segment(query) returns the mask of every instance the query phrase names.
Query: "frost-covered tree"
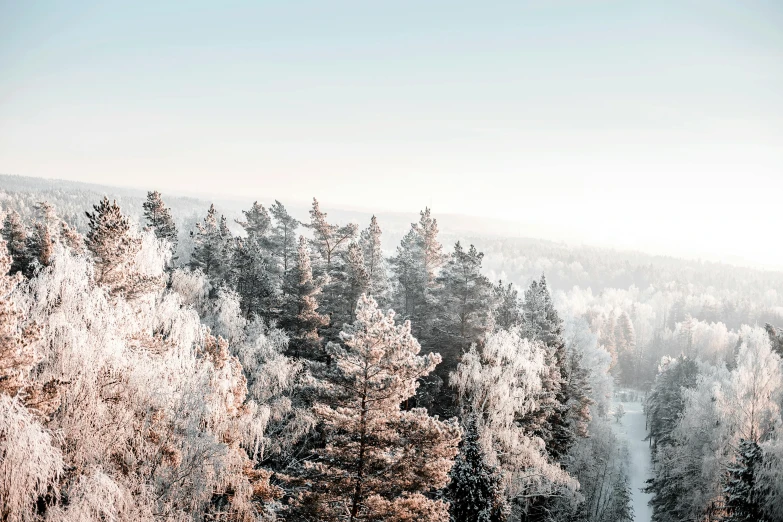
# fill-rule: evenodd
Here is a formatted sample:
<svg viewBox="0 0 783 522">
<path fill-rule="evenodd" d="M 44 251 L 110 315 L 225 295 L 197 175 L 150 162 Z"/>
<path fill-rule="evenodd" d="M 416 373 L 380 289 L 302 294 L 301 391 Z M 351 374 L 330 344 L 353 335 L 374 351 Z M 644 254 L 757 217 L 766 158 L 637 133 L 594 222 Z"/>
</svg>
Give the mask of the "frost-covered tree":
<svg viewBox="0 0 783 522">
<path fill-rule="evenodd" d="M 10 268 L 11 275 L 18 272 L 27 273 L 30 261 L 28 247 L 28 234 L 20 215 L 15 210 L 11 210 L 6 213 L 3 222 L 2 237 L 5 240 L 8 252 L 12 258 L 12 264 Z"/>
<path fill-rule="evenodd" d="M 503 281 L 499 281 L 493 288 L 494 305 L 493 314 L 493 321 L 495 326 L 500 329 L 509 329 L 520 325 L 522 321 L 522 310 L 518 292 L 513 283 L 504 284 Z"/>
<path fill-rule="evenodd" d="M 345 273 L 346 277 L 343 295 L 345 295 L 346 303 L 348 307 L 348 316 L 352 322 L 355 317 L 356 304 L 361 295 L 366 293 L 370 284 L 370 276 L 367 270 L 361 247 L 356 243 L 352 243 L 348 248 L 346 255 L 345 266 Z"/>
<path fill-rule="evenodd" d="M 291 338 L 289 350 L 296 357 L 303 357 L 320 360 L 323 356 L 322 341 L 319 330 L 329 324 L 329 318 L 319 312 L 319 306 L 318 297 L 321 293 L 321 281 L 314 278 L 310 260 L 309 247 L 306 239 L 300 235 L 296 266 L 290 273 L 288 287 L 289 304 L 282 320 L 282 326 L 291 333 Z"/>
<path fill-rule="evenodd" d="M 692 359 L 683 356 L 677 359 L 666 358 L 662 361 L 659 372 L 652 390 L 648 396 L 646 403 L 649 431 L 648 436 L 654 449 L 660 444 L 670 444 L 672 434 L 681 416 L 685 406 L 683 389 L 695 387 L 698 373 L 698 367 Z"/>
<path fill-rule="evenodd" d="M 279 268 L 278 272 L 284 289 L 285 287 L 284 283 L 288 275 L 289 270 L 293 267 L 296 261 L 297 251 L 297 239 L 296 230 L 300 223 L 289 214 L 281 202 L 277 201 L 270 207 L 269 212 L 273 218 L 273 222 L 270 233 L 270 239 L 273 256 L 277 261 Z"/>
<path fill-rule="evenodd" d="M 542 377 L 548 370 L 546 363 L 547 348 L 540 342 L 523 338 L 519 329 L 497 331 L 488 335 L 481 350 L 473 346 L 463 357 L 456 371 L 451 375 L 450 383 L 455 388 L 463 417 L 474 416 L 479 427 L 479 437 L 489 465 L 500 469 L 503 497 L 508 506 L 513 505 L 518 517 L 530 515 L 531 500 L 561 495 L 572 495 L 578 485 L 560 465 L 552 463 L 541 438 L 520 422 L 539 408 L 537 402 L 542 394 Z"/>
<path fill-rule="evenodd" d="M 158 191 L 149 191 L 143 206 L 143 214 L 148 228 L 154 231 L 156 237 L 169 243 L 172 253 L 177 251 L 178 237 L 178 231 L 170 210 L 163 201 L 161 195 Z"/>
<path fill-rule="evenodd" d="M 447 497 L 450 502 L 450 513 L 453 521 L 476 522 L 499 522 L 506 519 L 506 515 L 503 511 L 503 504 L 499 473 L 495 468 L 488 465 L 479 440 L 478 429 L 475 420 L 469 418 L 464 423 L 464 435 L 460 450 L 450 474 L 451 479 L 448 488 Z"/>
<path fill-rule="evenodd" d="M 455 353 L 449 354 L 454 366 L 459 355 L 460 349 L 466 349 L 473 342 L 479 341 L 490 325 L 490 305 L 492 294 L 492 286 L 488 279 L 480 272 L 484 255 L 472 245 L 466 252 L 458 241 L 437 279 L 438 289 L 436 296 L 438 311 L 436 326 L 438 339 L 434 341 L 439 348 L 448 346 L 453 350 L 459 350 Z"/>
<path fill-rule="evenodd" d="M 369 226 L 361 232 L 359 242 L 363 255 L 365 266 L 369 281 L 369 285 L 367 293 L 379 303 L 383 303 L 387 296 L 389 289 L 388 275 L 386 265 L 386 261 L 383 254 L 381 240 L 382 231 L 375 216 L 372 216 Z"/>
<path fill-rule="evenodd" d="M 633 324 L 630 317 L 626 312 L 622 312 L 618 317 L 615 329 L 615 345 L 617 353 L 617 367 L 620 382 L 623 386 L 632 387 L 636 381 L 637 372 L 636 371 L 637 359 L 638 359 L 635 333 Z"/>
<path fill-rule="evenodd" d="M 314 240 L 313 245 L 325 264 L 325 271 L 331 275 L 332 265 L 333 261 L 338 261 L 338 254 L 345 251 L 350 243 L 355 237 L 358 230 L 358 226 L 352 223 L 342 226 L 327 222 L 327 214 L 321 211 L 318 201 L 314 197 L 310 215 L 311 221 L 307 226 L 313 230 Z"/>
<path fill-rule="evenodd" d="M 763 462 L 763 452 L 758 443 L 752 440 L 741 439 L 736 452 L 736 460 L 729 466 L 727 482 L 725 489 L 725 506 L 727 515 L 722 519 L 727 522 L 767 522 L 763 510 L 765 505 L 768 501 L 765 497 L 765 491 L 758 486 L 757 473 Z"/>
<path fill-rule="evenodd" d="M 548 452 L 552 459 L 559 461 L 566 455 L 578 436 L 586 436 L 589 411 L 586 407 L 590 401 L 588 397 L 589 390 L 584 387 L 587 377 L 581 366 L 581 361 L 578 354 L 568 354 L 563 336 L 563 325 L 551 298 L 544 275 L 539 281 L 534 281 L 524 294 L 522 334 L 529 339 L 542 342 L 546 349 L 546 370 L 542 377 L 542 389 L 537 399 L 537 408 L 529 413 L 524 422 L 528 429 L 544 440 Z"/>
<path fill-rule="evenodd" d="M 18 271 L 14 276 L 8 275 L 11 271 L 12 261 L 6 250 L 6 245 L 5 241 L 0 240 L 0 393 L 13 398 L 29 384 L 29 373 L 39 359 L 34 345 L 39 339 L 39 331 L 34 323 L 25 324 L 24 316 L 12 299 L 12 293 L 16 290 L 22 279 Z"/>
<path fill-rule="evenodd" d="M 403 238 L 395 256 L 391 260 L 397 288 L 395 301 L 400 309 L 404 310 L 405 317 L 411 320 L 414 333 L 426 346 L 430 338 L 435 315 L 436 303 L 437 276 L 441 267 L 446 260 L 438 236 L 439 231 L 437 220 L 432 217 L 430 209 L 426 208 L 420 214 L 419 223 L 413 223 L 410 230 Z"/>
<path fill-rule="evenodd" d="M 236 239 L 232 257 L 232 282 L 241 299 L 243 311 L 248 317 L 254 314 L 268 318 L 278 315 L 278 297 L 280 293 L 278 266 L 271 253 L 272 243 L 270 236 L 271 220 L 268 212 L 263 206 L 255 202 L 250 210 L 244 211 L 245 220 L 236 222 L 245 230 L 245 237 Z"/>
<path fill-rule="evenodd" d="M 106 286 L 113 292 L 124 292 L 133 293 L 133 283 L 129 271 L 129 266 L 141 249 L 141 238 L 132 230 L 128 218 L 122 214 L 120 207 L 114 202 L 110 202 L 105 196 L 99 204 L 93 206 L 95 212 L 86 212 L 89 229 L 86 238 L 86 245 L 94 260 L 96 282 L 100 285 Z"/>
<path fill-rule="evenodd" d="M 460 430 L 454 422 L 444 422 L 429 416 L 424 409 L 401 410 L 400 405 L 415 393 L 418 379 L 432 371 L 440 358 L 434 354 L 419 356 L 420 346 L 411 334 L 409 322 L 397 326 L 392 310 L 386 314 L 380 311 L 373 299 L 362 296 L 357 309 L 355 323 L 346 326 L 341 335 L 342 344 L 329 343 L 328 349 L 333 362 L 324 372 L 322 401 L 315 405 L 316 415 L 322 420 L 326 446 L 315 451 L 318 458 L 308 463 L 304 482 L 307 486 L 298 505 L 314 520 L 413 520 L 448 521 L 448 504 L 432 496 L 446 485 L 460 438 Z"/>
<path fill-rule="evenodd" d="M 231 235 L 224 216 L 218 216 L 214 205 L 210 205 L 206 216 L 201 223 L 196 224 L 196 230 L 191 232 L 194 244 L 194 248 L 191 256 L 190 267 L 194 269 L 201 269 L 217 286 L 223 281 L 230 264 L 231 247 L 233 246 Z"/>
<path fill-rule="evenodd" d="M 94 257 L 74 255 L 73 251 L 56 244 L 51 265 L 10 294 L 11 306 L 3 293 L 2 317 L 22 320 L 3 322 L 3 348 L 16 345 L 15 353 L 27 352 L 35 344 L 34 371 L 29 372 L 29 357 L 1 379 L 10 386 L 12 379 L 22 384 L 0 394 L 0 514 L 4 520 L 215 520 L 258 520 L 271 515 L 281 491 L 270 483 L 271 473 L 261 466 L 265 447 L 278 446 L 267 441 L 267 428 L 292 412 L 281 390 L 296 370 L 274 353 L 264 354 L 258 364 L 256 343 L 242 337 L 239 349 L 204 328 L 175 272 L 172 287 L 146 287 L 130 302 L 121 294 L 111 296 L 96 283 Z M 166 247 L 147 233 L 130 268 L 138 273 L 163 275 Z M 41 343 L 24 342 L 26 326 L 35 324 Z M 238 354 L 254 373 L 250 392 Z M 233 321 L 223 316 L 221 323 Z"/>
</svg>

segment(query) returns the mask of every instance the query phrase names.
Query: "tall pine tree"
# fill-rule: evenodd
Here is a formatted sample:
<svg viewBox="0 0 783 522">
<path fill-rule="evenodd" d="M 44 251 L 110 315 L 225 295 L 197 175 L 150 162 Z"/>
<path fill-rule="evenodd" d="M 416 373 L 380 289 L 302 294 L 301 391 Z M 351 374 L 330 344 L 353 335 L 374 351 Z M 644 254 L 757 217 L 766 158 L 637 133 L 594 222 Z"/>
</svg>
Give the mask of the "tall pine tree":
<svg viewBox="0 0 783 522">
<path fill-rule="evenodd" d="M 322 377 L 323 400 L 315 406 L 316 414 L 322 421 L 326 438 L 326 445 L 315 452 L 318 458 L 310 463 L 306 477 L 307 491 L 300 505 L 306 508 L 312 520 L 338 521 L 425 520 L 439 522 L 448 522 L 448 505 L 432 496 L 446 485 L 460 438 L 459 427 L 453 422 L 444 422 L 429 416 L 424 409 L 401 410 L 400 405 L 415 393 L 418 379 L 432 371 L 440 358 L 436 355 L 419 356 L 420 346 L 411 334 L 409 323 L 396 325 L 393 312 L 382 313 L 372 298 L 362 297 L 356 312 L 356 321 L 342 331 L 342 344 L 330 343 L 327 349 L 333 362 Z"/>
<path fill-rule="evenodd" d="M 289 272 L 296 263 L 297 251 L 298 245 L 297 241 L 296 230 L 300 223 L 288 213 L 283 204 L 276 200 L 274 204 L 270 207 L 269 211 L 273 219 L 273 223 L 271 228 L 270 239 L 273 258 L 275 258 L 279 269 L 277 270 L 281 282 L 285 282 Z"/>
<path fill-rule="evenodd" d="M 757 442 L 749 439 L 742 439 L 736 451 L 736 459 L 730 466 L 728 470 L 727 483 L 725 489 L 725 504 L 727 515 L 723 520 L 727 522 L 768 522 L 763 512 L 763 507 L 766 503 L 765 493 L 757 482 L 757 473 L 763 462 L 763 451 Z"/>
<path fill-rule="evenodd" d="M 148 228 L 154 232 L 157 238 L 167 241 L 171 248 L 172 253 L 176 252 L 178 241 L 178 234 L 176 226 L 170 210 L 163 201 L 161 195 L 158 191 L 148 191 L 146 200 L 143 204 L 144 217 Z"/>
<path fill-rule="evenodd" d="M 289 346 L 289 352 L 295 357 L 303 357 L 315 360 L 323 359 L 322 341 L 319 330 L 329 323 L 328 317 L 318 312 L 319 308 L 318 297 L 321 293 L 321 283 L 313 277 L 308 244 L 304 237 L 300 237 L 296 265 L 294 269 L 289 273 L 288 292 L 288 304 L 286 313 L 282 317 L 281 324 L 291 335 Z"/>
<path fill-rule="evenodd" d="M 99 204 L 93 206 L 94 212 L 86 212 L 89 230 L 86 237 L 86 246 L 93 256 L 95 265 L 95 275 L 97 283 L 108 287 L 111 291 L 131 294 L 134 290 L 133 274 L 128 272 L 128 266 L 141 248 L 141 240 L 137 235 L 132 233 L 128 218 L 122 214 L 120 207 L 114 202 L 109 202 L 108 198 L 104 197 Z"/>
<path fill-rule="evenodd" d="M 475 419 L 471 417 L 466 420 L 463 441 L 451 472 L 451 480 L 447 491 L 450 502 L 450 512 L 453 521 L 466 522 L 500 522 L 505 520 L 501 485 L 499 473 L 494 467 L 487 464 L 484 453 L 479 440 L 478 427 Z"/>
<path fill-rule="evenodd" d="M 378 303 L 383 304 L 387 298 L 388 288 L 388 276 L 386 268 L 386 263 L 382 251 L 381 238 L 382 232 L 375 216 L 372 216 L 370 224 L 367 229 L 363 230 L 360 235 L 359 244 L 361 248 L 368 277 L 369 284 L 367 293 L 375 299 Z"/>
</svg>

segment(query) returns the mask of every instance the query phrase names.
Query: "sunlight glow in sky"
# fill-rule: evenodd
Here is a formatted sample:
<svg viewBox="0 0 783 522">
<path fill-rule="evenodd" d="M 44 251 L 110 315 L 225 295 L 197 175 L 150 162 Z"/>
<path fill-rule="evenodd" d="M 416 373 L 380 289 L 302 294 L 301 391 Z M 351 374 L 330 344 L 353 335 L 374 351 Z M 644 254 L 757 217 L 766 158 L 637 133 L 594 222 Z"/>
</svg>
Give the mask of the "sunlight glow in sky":
<svg viewBox="0 0 783 522">
<path fill-rule="evenodd" d="M 436 212 L 470 214 L 559 227 L 584 241 L 670 254 L 703 255 L 783 267 L 783 217 L 783 3 L 772 1 L 658 1 L 384 2 L 21 2 L 0 0 L 0 172 L 183 192 L 304 201 L 315 195 L 327 205 L 382 210 L 415 211 L 430 203 Z"/>
</svg>

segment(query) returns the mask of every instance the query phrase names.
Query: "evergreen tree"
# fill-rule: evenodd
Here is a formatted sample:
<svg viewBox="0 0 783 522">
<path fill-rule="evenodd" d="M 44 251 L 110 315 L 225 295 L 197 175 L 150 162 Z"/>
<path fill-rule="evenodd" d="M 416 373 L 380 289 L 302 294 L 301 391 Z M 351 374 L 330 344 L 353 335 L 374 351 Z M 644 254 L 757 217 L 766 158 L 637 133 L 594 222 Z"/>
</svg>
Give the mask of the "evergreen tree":
<svg viewBox="0 0 783 522">
<path fill-rule="evenodd" d="M 766 522 L 767 520 L 763 513 L 763 507 L 766 503 L 764 491 L 759 488 L 757 481 L 757 473 L 763 462 L 763 451 L 757 442 L 747 439 L 741 439 L 736 452 L 736 460 L 728 469 L 727 484 L 725 490 L 725 504 L 727 516 L 723 519 L 727 522 Z"/>
<path fill-rule="evenodd" d="M 653 388 L 648 396 L 646 404 L 649 432 L 648 437 L 651 441 L 654 451 L 660 445 L 672 444 L 672 434 L 681 416 L 685 406 L 683 394 L 683 389 L 695 387 L 698 374 L 698 368 L 695 361 L 684 356 L 668 362 L 657 377 Z"/>
<path fill-rule="evenodd" d="M 460 438 L 459 427 L 453 422 L 444 422 L 429 416 L 424 409 L 401 410 L 400 405 L 415 393 L 418 379 L 432 371 L 440 358 L 434 354 L 419 357 L 420 345 L 411 334 L 409 323 L 395 325 L 394 312 L 382 313 L 373 299 L 362 296 L 357 309 L 355 323 L 346 326 L 341 336 L 343 344 L 330 343 L 327 348 L 333 362 L 326 370 L 322 378 L 323 401 L 316 405 L 315 412 L 322 422 L 326 438 L 325 446 L 315 451 L 318 458 L 310 463 L 303 481 L 308 489 L 299 505 L 308 510 L 313 519 L 331 521 L 426 520 L 440 522 L 448 522 L 448 504 L 432 498 L 433 494 L 446 485 Z"/>
<path fill-rule="evenodd" d="M 270 239 L 273 256 L 277 261 L 278 266 L 280 267 L 278 271 L 281 282 L 285 282 L 289 272 L 296 263 L 297 253 L 297 241 L 296 230 L 300 223 L 289 214 L 281 202 L 276 200 L 269 211 L 273 219 L 273 224 L 271 228 L 271 232 Z"/>
<path fill-rule="evenodd" d="M 28 253 L 32 256 L 32 264 L 42 267 L 48 266 L 51 262 L 54 251 L 54 240 L 50 228 L 43 222 L 38 221 L 34 223 L 32 233 L 28 236 L 27 249 Z"/>
<path fill-rule="evenodd" d="M 289 287 L 288 292 L 290 303 L 287 312 L 282 319 L 282 326 L 292 334 L 289 344 L 289 352 L 296 357 L 304 357 L 312 359 L 321 359 L 323 355 L 322 345 L 319 329 L 325 327 L 329 322 L 328 318 L 318 312 L 319 304 L 317 299 L 321 292 L 320 282 L 313 277 L 308 244 L 304 237 L 300 237 L 296 265 L 289 275 Z"/>
<path fill-rule="evenodd" d="M 324 333 L 327 341 L 336 340 L 343 323 L 351 320 L 351 311 L 355 306 L 350 302 L 354 297 L 348 294 L 351 284 L 349 280 L 352 276 L 349 272 L 347 251 L 358 230 L 358 226 L 353 223 L 343 226 L 331 224 L 327 221 L 327 214 L 321 211 L 318 202 L 315 198 L 310 212 L 311 222 L 308 227 L 312 229 L 314 237 L 312 243 L 316 257 L 314 261 L 314 270 L 316 274 L 327 276 L 323 291 L 322 308 L 328 313 L 330 320 L 330 326 Z"/>
<path fill-rule="evenodd" d="M 631 489 L 628 484 L 628 478 L 624 473 L 615 480 L 607 507 L 604 515 L 607 522 L 634 522 L 634 512 L 632 504 L 632 500 Z"/>
<path fill-rule="evenodd" d="M 278 314 L 278 292 L 276 287 L 277 279 L 270 268 L 268 259 L 260 248 L 259 244 L 248 237 L 235 240 L 232 258 L 232 282 L 240 299 L 241 308 L 247 318 L 257 315 L 268 319 Z"/>
<path fill-rule="evenodd" d="M 77 254 L 83 253 L 85 248 L 84 237 L 76 230 L 70 226 L 64 221 L 61 222 L 60 236 L 61 242 L 67 247 Z"/>
<path fill-rule="evenodd" d="M 338 260 L 338 254 L 346 249 L 349 243 L 355 238 L 358 227 L 352 223 L 342 226 L 331 224 L 326 220 L 327 214 L 321 211 L 318 201 L 314 197 L 312 208 L 310 211 L 311 222 L 307 226 L 313 230 L 314 236 L 314 245 L 321 258 L 325 264 L 325 272 L 331 276 L 332 267 L 332 263 Z"/>
<path fill-rule="evenodd" d="M 20 215 L 14 210 L 10 210 L 5 216 L 3 223 L 2 236 L 6 243 L 8 252 L 13 260 L 10 269 L 11 275 L 20 272 L 27 275 L 29 265 L 31 260 L 28 249 L 28 243 L 27 230 L 23 223 Z"/>
<path fill-rule="evenodd" d="M 522 311 L 518 292 L 512 283 L 504 285 L 502 281 L 498 281 L 497 285 L 493 287 L 493 293 L 495 305 L 493 311 L 493 320 L 495 327 L 506 330 L 520 325 L 522 321 Z"/>
<path fill-rule="evenodd" d="M 214 205 L 210 205 L 207 214 L 202 223 L 196 224 L 196 231 L 190 233 L 194 240 L 194 248 L 191 256 L 190 267 L 194 269 L 200 269 L 217 286 L 222 283 L 227 274 L 229 266 L 232 238 L 224 216 L 218 217 Z"/>
<path fill-rule="evenodd" d="M 269 236 L 271 227 L 271 220 L 268 213 L 264 207 L 255 202 L 249 211 L 243 211 L 246 220 L 237 222 L 244 229 L 246 237 L 236 240 L 232 257 L 232 280 L 240 297 L 243 310 L 248 318 L 253 314 L 266 317 L 272 317 L 277 309 L 279 275 L 276 271 L 276 264 L 271 256 L 272 241 Z"/>
<path fill-rule="evenodd" d="M 411 320 L 414 333 L 425 346 L 429 345 L 436 307 L 436 291 L 438 286 L 437 275 L 445 260 L 438 238 L 438 230 L 437 220 L 432 218 L 430 209 L 426 208 L 420 214 L 420 221 L 411 225 L 411 229 L 403 239 L 392 262 L 398 288 L 397 302 L 403 305 L 406 318 Z"/>
<path fill-rule="evenodd" d="M 448 497 L 450 501 L 451 520 L 455 522 L 500 522 L 505 520 L 500 478 L 497 470 L 486 463 L 484 452 L 480 445 L 477 425 L 475 419 L 469 418 L 465 424 L 464 438 L 450 475 L 451 479 L 448 488 Z"/>
<path fill-rule="evenodd" d="M 432 345 L 444 356 L 444 363 L 439 370 L 445 376 L 455 368 L 462 353 L 474 342 L 479 342 L 490 325 L 490 302 L 492 295 L 492 284 L 481 272 L 483 256 L 472 244 L 466 252 L 458 241 L 437 279 L 437 316 L 435 320 L 436 331 L 433 335 Z"/>
<path fill-rule="evenodd" d="M 391 261 L 396 283 L 395 300 L 397 308 L 402 310 L 404 317 L 409 318 L 416 316 L 418 302 L 423 301 L 423 293 L 424 283 L 421 272 L 417 268 L 417 254 L 416 250 L 417 236 L 416 231 L 412 228 L 402 239 L 395 256 Z"/>
<path fill-rule="evenodd" d="M 538 408 L 526 419 L 534 433 L 544 440 L 549 454 L 554 461 L 559 462 L 572 446 L 578 433 L 587 431 L 585 426 L 589 419 L 585 405 L 588 403 L 587 390 L 582 390 L 577 383 L 586 382 L 578 360 L 568 361 L 566 348 L 562 333 L 562 322 L 553 306 L 544 275 L 539 281 L 534 281 L 526 292 L 523 307 L 523 334 L 529 339 L 542 342 L 547 348 L 546 354 L 547 372 L 542 377 L 542 391 L 539 397 Z M 570 384 L 573 376 L 574 384 Z"/>
<path fill-rule="evenodd" d="M 370 224 L 367 229 L 363 230 L 360 235 L 359 244 L 361 248 L 369 281 L 368 294 L 382 305 L 387 296 L 388 290 L 388 277 L 385 260 L 382 251 L 381 238 L 382 232 L 375 216 L 372 216 Z"/>
<path fill-rule="evenodd" d="M 617 343 L 615 334 L 617 329 L 617 323 L 616 318 L 613 312 L 610 312 L 609 317 L 605 319 L 600 329 L 599 342 L 610 355 L 611 359 L 610 370 L 616 375 L 618 371 L 617 365 L 618 357 Z"/>
<path fill-rule="evenodd" d="M 165 240 L 169 243 L 172 253 L 176 252 L 178 241 L 178 234 L 176 226 L 170 210 L 164 203 L 158 191 L 151 191 L 147 193 L 147 198 L 143 205 L 143 213 L 148 228 L 152 230 L 157 238 Z"/>
<path fill-rule="evenodd" d="M 132 290 L 128 287 L 130 274 L 126 273 L 126 266 L 130 263 L 141 248 L 141 239 L 132 233 L 128 219 L 123 215 L 119 206 L 114 202 L 110 202 L 105 196 L 99 204 L 93 206 L 95 212 L 87 212 L 89 230 L 86 237 L 86 246 L 94 257 L 96 282 L 108 287 L 114 292 L 123 289 L 127 291 Z"/>
<path fill-rule="evenodd" d="M 617 367 L 621 384 L 627 387 L 633 386 L 636 381 L 636 362 L 637 358 L 635 333 L 632 320 L 624 310 L 618 317 L 615 329 L 615 338 L 617 357 Z"/>
<path fill-rule="evenodd" d="M 256 201 L 249 210 L 242 210 L 245 217 L 244 221 L 236 221 L 244 230 L 249 241 L 259 244 L 265 251 L 269 246 L 269 234 L 271 230 L 271 219 L 268 211 Z"/>
<path fill-rule="evenodd" d="M 773 351 L 783 358 L 783 332 L 778 328 L 769 323 L 765 323 L 765 329 L 770 339 Z"/>
<path fill-rule="evenodd" d="M 355 312 L 357 303 L 360 296 L 366 292 L 370 284 L 370 277 L 367 271 L 364 258 L 361 247 L 357 243 L 352 243 L 349 247 L 346 256 L 346 289 L 345 293 L 348 306 L 348 311 L 351 322 L 355 317 Z"/>
</svg>

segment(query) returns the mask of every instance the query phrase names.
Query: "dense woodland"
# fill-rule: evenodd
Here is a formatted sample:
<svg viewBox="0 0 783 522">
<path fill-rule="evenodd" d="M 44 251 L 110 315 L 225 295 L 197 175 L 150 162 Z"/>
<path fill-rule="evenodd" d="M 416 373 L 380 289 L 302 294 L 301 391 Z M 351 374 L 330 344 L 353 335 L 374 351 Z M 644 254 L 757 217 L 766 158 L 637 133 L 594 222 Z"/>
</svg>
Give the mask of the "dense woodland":
<svg viewBox="0 0 783 522">
<path fill-rule="evenodd" d="M 65 189 L 26 191 L 13 187 L 2 194 L 2 243 L 0 263 L 0 521 L 48 520 L 531 521 L 620 522 L 633 520 L 627 455 L 611 424 L 622 416 L 613 399 L 616 388 L 644 392 L 654 473 L 648 484 L 656 521 L 783 521 L 783 331 L 783 274 L 715 264 L 441 230 L 429 208 L 390 241 L 376 216 L 362 223 L 334 221 L 314 198 L 307 217 L 291 212 L 280 202 L 252 205 L 229 218 L 212 205 L 191 199 L 172 208 L 159 192 L 116 199 Z M 194 220 L 185 209 L 200 205 L 200 215 Z"/>
</svg>

